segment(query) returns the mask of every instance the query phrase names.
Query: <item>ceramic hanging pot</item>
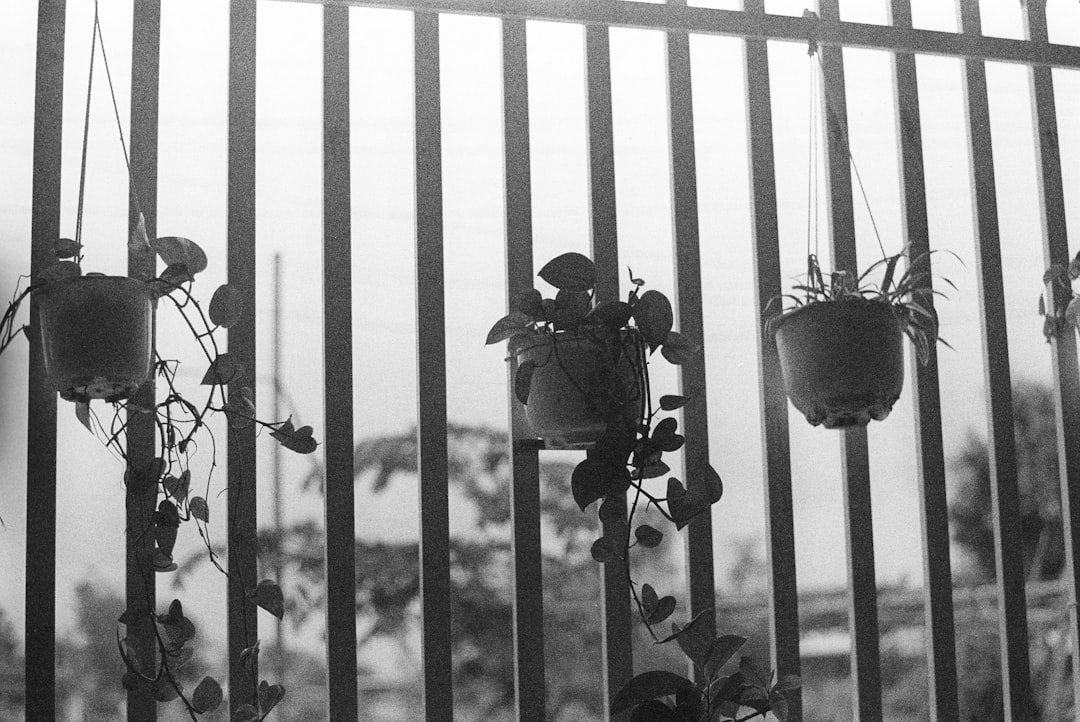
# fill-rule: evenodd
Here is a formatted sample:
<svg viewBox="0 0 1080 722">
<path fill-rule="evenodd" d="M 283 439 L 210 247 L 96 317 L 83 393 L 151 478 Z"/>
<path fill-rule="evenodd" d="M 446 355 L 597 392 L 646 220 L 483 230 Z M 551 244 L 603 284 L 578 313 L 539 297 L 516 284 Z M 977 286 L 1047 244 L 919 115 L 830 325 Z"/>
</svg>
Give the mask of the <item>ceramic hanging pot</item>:
<svg viewBox="0 0 1080 722">
<path fill-rule="evenodd" d="M 510 356 L 516 359 L 518 368 L 529 367 L 525 415 L 530 427 L 551 449 L 591 449 L 612 421 L 636 426 L 642 418 L 645 395 L 645 365 L 639 337 L 623 333 L 620 341 L 599 339 L 596 331 L 569 331 L 516 337 L 509 344 Z"/>
<path fill-rule="evenodd" d="M 152 291 L 145 282 L 131 278 L 88 274 L 84 276 L 50 282 L 36 293 L 46 372 L 50 383 L 66 401 L 85 401 L 100 399 L 112 402 L 128 398 L 150 376 L 154 317 Z"/>
<path fill-rule="evenodd" d="M 882 420 L 887 417 L 903 389 L 904 373 L 903 343 L 901 327 L 889 303 L 859 298 L 811 303 L 788 312 L 772 324 L 777 346 L 786 392 L 792 403 L 813 424 L 833 428 L 864 426 L 871 420 Z"/>
</svg>

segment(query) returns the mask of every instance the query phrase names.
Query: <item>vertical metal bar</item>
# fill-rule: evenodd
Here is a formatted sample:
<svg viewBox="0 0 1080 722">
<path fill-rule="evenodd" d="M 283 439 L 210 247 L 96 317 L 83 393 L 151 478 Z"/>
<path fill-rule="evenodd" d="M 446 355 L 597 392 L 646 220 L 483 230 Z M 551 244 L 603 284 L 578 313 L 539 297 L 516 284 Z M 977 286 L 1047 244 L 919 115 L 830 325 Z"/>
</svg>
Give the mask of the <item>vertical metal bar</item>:
<svg viewBox="0 0 1080 722">
<path fill-rule="evenodd" d="M 1076 338 L 1071 328 L 1051 339 L 1052 364 L 1054 371 L 1058 460 L 1062 499 L 1062 519 L 1065 545 L 1066 567 L 1072 577 L 1067 607 L 1071 631 L 1071 650 L 1073 659 L 1080 659 L 1080 622 L 1076 603 L 1080 598 L 1080 464 L 1080 375 L 1077 367 Z M 1052 70 L 1049 66 L 1030 66 L 1032 89 L 1037 167 L 1039 171 L 1044 259 L 1047 266 L 1057 263 L 1067 266 L 1070 259 L 1058 132 L 1058 124 Z M 1036 43 L 1048 43 L 1048 33 L 1045 0 L 1027 0 L 1025 16 L 1026 39 Z M 1080 664 L 1072 664 L 1075 703 L 1080 704 Z M 1054 308 L 1068 300 L 1060 287 L 1048 290 L 1055 295 L 1049 307 Z"/>
<path fill-rule="evenodd" d="M 866 427 L 846 429 L 841 436 L 842 475 L 844 487 L 849 589 L 849 623 L 852 640 L 851 659 L 855 720 L 874 722 L 882 719 L 879 639 L 868 446 Z M 857 265 L 850 160 L 846 129 L 847 121 L 842 47 L 824 46 L 820 49 L 824 78 L 823 103 L 825 107 L 828 184 L 831 210 L 830 219 L 834 268 L 857 276 Z M 820 9 L 822 21 L 839 21 L 838 0 L 821 0 Z"/>
<path fill-rule="evenodd" d="M 56 715 L 56 518 L 57 396 L 45 378 L 42 345 L 39 333 L 30 333 L 29 338 L 29 368 L 27 418 L 27 488 L 33 491 L 26 496 L 26 571 L 25 602 L 25 682 L 27 719 L 54 719 Z M 63 96 L 66 1 L 59 0 L 38 4 L 32 180 L 31 278 L 35 278 L 45 268 L 55 262 L 54 245 L 60 234 Z M 36 298 L 30 296 L 30 324 L 37 330 L 38 309 Z"/>
<path fill-rule="evenodd" d="M 769 614 L 772 663 L 779 676 L 801 673 L 790 454 L 787 401 L 775 342 L 764 332 L 767 304 L 782 292 L 771 103 L 771 93 L 767 40 L 747 39 L 744 44 L 750 181 L 752 186 L 752 220 L 756 301 L 760 315 L 757 331 L 758 350 L 760 361 L 758 383 L 762 417 L 762 438 L 767 534 L 766 539 L 770 563 L 769 592 Z M 802 719 L 802 692 L 796 691 L 785 695 L 789 705 L 789 721 L 798 722 Z M 764 0 L 743 0 L 745 12 L 764 14 Z"/>
<path fill-rule="evenodd" d="M 233 0 L 230 4 L 228 169 L 228 282 L 242 291 L 245 314 L 228 332 L 228 352 L 246 372 L 234 386 L 249 386 L 254 403 L 256 390 L 255 247 L 256 243 L 255 144 L 256 0 Z M 256 473 L 255 430 L 254 426 L 244 429 L 230 429 L 228 435 L 228 620 L 229 698 L 231 714 L 241 705 L 255 701 L 258 670 L 247 671 L 240 661 L 240 653 L 257 641 L 257 607 L 247 594 L 256 587 Z"/>
<path fill-rule="evenodd" d="M 676 302 L 680 332 L 699 342 L 704 340 L 695 144 L 689 37 L 687 33 L 671 32 L 666 34 L 669 128 L 672 177 L 672 201 L 676 280 Z M 682 414 L 682 432 L 686 439 L 684 449 L 686 480 L 689 487 L 703 483 L 709 466 L 709 446 L 705 354 L 704 350 L 679 368 L 681 394 L 690 398 Z M 687 529 L 686 544 L 691 617 L 715 608 L 716 599 L 713 559 L 712 514 L 706 513 L 693 518 Z M 712 638 L 716 633 L 716 615 L 711 613 L 701 620 Z M 686 5 L 685 0 L 669 0 L 669 4 Z"/>
<path fill-rule="evenodd" d="M 619 294 L 619 278 L 611 91 L 609 28 L 599 25 L 585 25 L 586 80 L 588 123 L 589 174 L 592 255 L 597 267 L 596 298 L 600 301 L 617 299 Z M 607 564 L 602 569 L 604 692 L 605 705 L 609 705 L 615 694 L 633 675 L 630 591 L 624 568 L 617 564 Z M 605 533 L 620 522 L 613 516 L 614 521 L 605 522 Z M 627 513 L 625 499 L 620 514 L 624 520 Z"/>
<path fill-rule="evenodd" d="M 282 281 L 282 254 L 277 250 L 273 256 L 272 295 L 272 342 L 271 363 L 272 393 L 270 418 L 276 420 L 281 419 L 282 374 L 281 352 L 282 342 L 281 304 L 283 292 Z M 274 536 L 280 546 L 283 514 L 282 493 L 282 448 L 280 444 L 272 444 L 271 460 L 272 528 Z M 272 623 L 275 643 L 274 672 L 277 679 L 285 679 L 287 658 L 282 620 L 275 618 Z M 283 583 L 282 551 L 280 547 L 275 551 L 272 564 L 273 579 L 280 587 Z M 328 634 L 328 639 L 334 638 Z"/>
<path fill-rule="evenodd" d="M 418 453 L 421 535 L 420 540 L 424 675 L 424 704 L 428 721 L 453 719 L 450 597 L 447 424 L 443 230 L 439 32 L 439 14 L 432 12 L 415 12 L 416 245 L 418 348 Z"/>
<path fill-rule="evenodd" d="M 1030 681 L 1025 589 L 1021 537 L 1019 496 L 1004 290 L 985 65 L 984 61 L 969 59 L 965 61 L 964 82 L 971 156 L 971 173 L 974 192 L 975 230 L 983 347 L 984 371 L 986 379 L 991 482 L 998 585 L 1003 694 L 1006 719 L 1024 719 L 1032 708 Z M 982 34 L 978 0 L 958 0 L 961 33 L 973 37 Z"/>
<path fill-rule="evenodd" d="M 910 366 L 915 372 L 913 386 L 923 548 L 926 642 L 930 718 L 935 722 L 946 722 L 960 718 L 957 677 L 946 478 L 936 346 L 931 346 L 927 364 L 920 364 L 913 348 L 909 354 Z M 912 53 L 896 53 L 894 57 L 894 79 L 897 102 L 897 131 L 902 178 L 901 199 L 904 208 L 905 238 L 909 239 L 911 259 L 917 258 L 930 251 L 918 85 L 915 58 Z M 897 27 L 912 28 L 910 0 L 891 0 L 892 24 Z M 934 296 L 927 294 L 918 300 L 932 309 Z"/>
<path fill-rule="evenodd" d="M 508 369 L 508 390 L 511 438 L 511 513 L 514 580 L 514 634 L 516 714 L 518 720 L 543 721 L 546 716 L 546 687 L 545 683 L 541 527 L 538 448 L 536 444 L 521 443 L 532 436 L 524 418 L 524 407 L 517 401 L 513 392 L 513 379 L 516 368 L 511 359 Z M 533 268 L 531 168 L 527 52 L 527 25 L 524 19 L 503 19 L 502 26 L 506 262 L 507 291 L 510 299 L 532 287 Z"/>
<path fill-rule="evenodd" d="M 354 425 L 353 338 L 351 228 L 351 175 L 349 7 L 323 6 L 323 249 L 325 462 L 327 471 L 325 498 L 327 597 L 326 613 L 330 719 L 358 719 L 355 602 L 356 577 L 354 480 L 353 475 Z"/>
<path fill-rule="evenodd" d="M 131 197 L 129 201 L 129 237 L 139 224 L 140 205 L 149 239 L 156 237 L 157 201 L 160 28 L 160 0 L 149 0 L 133 5 L 132 86 L 130 117 Z M 147 533 L 157 502 L 157 485 L 152 485 L 140 491 L 129 489 L 126 498 L 126 605 L 136 621 L 127 625 L 126 636 L 137 658 L 146 665 L 155 659 L 156 647 L 154 624 L 149 615 L 156 605 L 156 575 L 150 563 L 154 550 L 153 535 Z M 155 421 L 149 414 L 129 413 L 127 431 L 128 464 L 136 468 L 144 467 L 155 455 Z M 127 717 L 130 722 L 156 720 L 156 703 L 149 685 L 139 685 L 127 691 Z M 155 255 L 147 250 L 140 253 L 128 253 L 128 274 L 133 277 L 149 278 L 155 275 Z M 155 385 L 153 375 L 133 396 L 133 402 L 144 408 L 153 408 L 155 404 Z"/>
</svg>

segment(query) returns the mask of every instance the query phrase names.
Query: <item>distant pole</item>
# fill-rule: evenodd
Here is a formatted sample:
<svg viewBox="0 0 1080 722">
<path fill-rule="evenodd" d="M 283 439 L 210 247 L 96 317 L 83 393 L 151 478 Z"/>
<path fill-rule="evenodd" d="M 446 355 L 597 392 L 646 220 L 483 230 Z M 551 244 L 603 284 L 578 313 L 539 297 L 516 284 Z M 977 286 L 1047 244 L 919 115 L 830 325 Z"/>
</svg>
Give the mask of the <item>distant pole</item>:
<svg viewBox="0 0 1080 722">
<path fill-rule="evenodd" d="M 271 419 L 277 421 L 281 420 L 280 408 L 281 384 L 281 299 L 282 294 L 281 273 L 281 254 L 277 251 L 274 255 L 273 282 L 273 315 L 272 319 L 273 335 L 272 367 L 273 385 Z M 274 580 L 280 587 L 282 583 L 281 546 L 282 514 L 281 491 L 281 449 L 279 444 L 272 444 L 273 453 L 272 462 L 273 496 L 273 528 L 278 547 L 274 556 L 273 566 Z M 275 618 L 276 670 L 278 680 L 284 680 L 286 661 L 282 621 Z"/>
</svg>

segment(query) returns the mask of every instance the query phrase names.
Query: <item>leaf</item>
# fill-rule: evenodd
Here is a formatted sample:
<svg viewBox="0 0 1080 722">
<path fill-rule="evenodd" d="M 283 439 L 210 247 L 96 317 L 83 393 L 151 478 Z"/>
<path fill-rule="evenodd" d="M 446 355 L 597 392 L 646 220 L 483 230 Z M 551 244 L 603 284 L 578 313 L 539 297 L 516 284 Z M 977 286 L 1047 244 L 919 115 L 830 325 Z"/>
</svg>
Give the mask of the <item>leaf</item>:
<svg viewBox="0 0 1080 722">
<path fill-rule="evenodd" d="M 789 714 L 789 706 L 787 701 L 782 697 L 770 699 L 770 710 L 776 717 L 779 722 L 786 722 Z"/>
<path fill-rule="evenodd" d="M 57 259 L 65 259 L 79 256 L 83 245 L 71 239 L 65 238 L 59 238 L 54 245 L 54 254 Z"/>
<path fill-rule="evenodd" d="M 586 458 L 575 467 L 571 477 L 571 488 L 574 500 L 583 512 L 592 503 L 606 496 L 609 485 L 603 472 L 604 468 L 601 464 L 593 459 Z"/>
<path fill-rule="evenodd" d="M 676 395 L 664 395 L 659 399 L 660 409 L 667 411 L 672 411 L 683 407 L 689 401 L 688 397 Z"/>
<path fill-rule="evenodd" d="M 279 619 L 282 619 L 284 614 L 284 603 L 283 594 L 278 584 L 272 580 L 268 579 L 264 579 L 258 582 L 255 592 L 255 596 L 256 604 Z"/>
<path fill-rule="evenodd" d="M 185 469 L 179 477 L 169 475 L 164 478 L 162 482 L 163 488 L 168 497 L 180 503 L 186 500 L 189 492 L 191 474 L 189 470 Z"/>
<path fill-rule="evenodd" d="M 227 416 L 230 427 L 234 429 L 240 429 L 249 427 L 254 423 L 256 410 L 251 398 L 251 389 L 247 387 L 240 387 L 230 391 L 228 400 L 223 408 Z"/>
<path fill-rule="evenodd" d="M 136 255 L 149 251 L 151 248 L 148 238 L 145 223 L 145 218 L 141 211 L 139 213 L 138 218 L 129 238 L 129 252 Z"/>
<path fill-rule="evenodd" d="M 615 330 L 625 329 L 633 313 L 633 307 L 628 303 L 621 301 L 605 301 L 600 303 L 588 313 L 586 320 Z"/>
<path fill-rule="evenodd" d="M 616 694 L 611 704 L 611 714 L 615 715 L 625 711 L 634 705 L 658 698 L 676 694 L 681 691 L 694 690 L 694 685 L 690 680 L 671 672 L 660 670 L 653 670 L 636 675 Z"/>
<path fill-rule="evenodd" d="M 626 504 L 624 496 L 618 495 L 608 495 L 601 504 L 598 512 L 598 516 L 601 522 L 607 523 L 618 522 L 625 522 L 626 518 Z"/>
<path fill-rule="evenodd" d="M 77 262 L 64 260 L 49 265 L 40 272 L 34 282 L 43 283 L 48 283 L 71 278 L 79 278 L 82 274 L 82 270 Z"/>
<path fill-rule="evenodd" d="M 218 355 L 210 365 L 204 375 L 200 383 L 204 385 L 227 385 L 243 377 L 243 366 L 235 361 L 229 353 L 225 352 Z"/>
<path fill-rule="evenodd" d="M 263 716 L 267 715 L 281 700 L 284 696 L 285 691 L 283 686 L 278 684 L 270 685 L 264 680 L 259 682 L 258 693 L 259 706 Z"/>
<path fill-rule="evenodd" d="M 500 319 L 495 323 L 488 333 L 485 344 L 488 345 L 500 342 L 521 334 L 531 332 L 530 325 L 533 319 L 523 312 L 514 311 Z"/>
<path fill-rule="evenodd" d="M 181 263 L 178 263 L 167 266 L 165 269 L 158 277 L 159 282 L 157 284 L 159 294 L 166 295 L 181 286 L 194 280 L 193 275 L 185 264 Z"/>
<path fill-rule="evenodd" d="M 745 645 L 747 639 L 739 635 L 729 635 L 720 635 L 713 641 L 706 664 L 706 671 L 709 676 L 714 675 L 733 658 L 736 653 Z"/>
<path fill-rule="evenodd" d="M 651 615 L 659 602 L 659 598 L 653 587 L 646 583 L 642 585 L 641 598 L 642 606 L 646 616 Z"/>
<path fill-rule="evenodd" d="M 536 319 L 540 318 L 543 312 L 542 305 L 542 295 L 537 289 L 527 289 L 520 292 L 511 300 L 510 307 L 510 311 L 523 313 L 531 319 Z"/>
<path fill-rule="evenodd" d="M 260 640 L 256 640 L 255 644 L 250 647 L 243 649 L 239 656 L 239 660 L 241 664 L 249 674 L 253 676 L 258 665 L 258 660 L 260 652 Z"/>
<path fill-rule="evenodd" d="M 591 547 L 590 551 L 594 560 L 603 564 L 623 561 L 623 544 L 610 536 L 603 536 L 596 540 Z"/>
<path fill-rule="evenodd" d="M 254 706 L 250 704 L 244 704 L 237 708 L 233 713 L 231 718 L 231 722 L 259 722 L 260 716 L 258 712 Z"/>
<path fill-rule="evenodd" d="M 676 365 L 680 365 L 688 362 L 696 358 L 700 350 L 700 345 L 694 343 L 680 333 L 672 331 L 668 335 L 661 349 L 661 354 L 668 362 Z"/>
<path fill-rule="evenodd" d="M 75 415 L 79 422 L 89 431 L 93 434 L 93 429 L 91 423 L 89 402 L 77 402 L 75 405 Z"/>
<path fill-rule="evenodd" d="M 713 641 L 705 622 L 701 621 L 706 615 L 712 613 L 711 609 L 700 613 L 691 620 L 686 626 L 681 628 L 677 624 L 672 623 L 673 637 L 685 655 L 697 665 L 704 667 L 708 661 L 712 650 Z"/>
<path fill-rule="evenodd" d="M 745 679 L 751 684 L 765 689 L 769 684 L 770 680 L 770 676 L 753 657 L 747 656 L 743 656 L 740 660 L 740 671 Z"/>
<path fill-rule="evenodd" d="M 176 264 L 183 264 L 186 268 L 188 273 L 193 276 L 207 268 L 207 258 L 205 253 L 198 244 L 186 238 L 178 237 L 160 237 L 149 243 L 167 267 Z"/>
<path fill-rule="evenodd" d="M 531 380 L 537 364 L 529 359 L 519 364 L 515 374 L 514 387 L 515 396 L 520 403 L 527 405 L 531 387 Z"/>
<path fill-rule="evenodd" d="M 551 260 L 539 271 L 538 276 L 559 290 L 578 291 L 589 291 L 594 287 L 596 279 L 596 271 L 594 263 L 587 257 L 581 254 L 573 252 L 567 252 Z"/>
<path fill-rule="evenodd" d="M 222 284 L 213 295 L 208 310 L 209 317 L 212 323 L 225 328 L 230 328 L 242 317 L 243 305 L 243 296 L 241 291 L 236 287 L 229 284 Z"/>
<path fill-rule="evenodd" d="M 213 677 L 205 676 L 197 686 L 191 696 L 191 703 L 197 713 L 202 713 L 212 711 L 218 707 L 223 700 L 223 693 L 219 683 Z"/>
<path fill-rule="evenodd" d="M 641 524 L 635 530 L 635 536 L 638 542 L 643 546 L 647 548 L 655 548 L 661 543 L 664 536 L 662 532 L 647 524 Z"/>
<path fill-rule="evenodd" d="M 177 698 L 180 695 L 168 676 L 162 675 L 154 682 L 152 687 L 154 699 L 161 703 L 167 703 Z M 176 682 L 176 687 L 181 687 L 180 683 Z"/>
<path fill-rule="evenodd" d="M 781 677 L 774 687 L 773 690 L 777 692 L 784 693 L 797 690 L 802 687 L 801 679 L 798 675 L 790 674 L 786 674 Z"/>
<path fill-rule="evenodd" d="M 283 446 L 299 454 L 308 454 L 314 452 L 319 444 L 312 437 L 313 431 L 311 426 L 303 426 L 295 430 L 290 419 L 278 425 L 270 435 Z"/>
<path fill-rule="evenodd" d="M 653 625 L 658 624 L 669 618 L 674 611 L 677 603 L 674 596 L 668 595 L 659 599 L 655 609 L 649 614 L 647 619 L 648 623 Z"/>
<path fill-rule="evenodd" d="M 189 502 L 189 509 L 192 516 L 205 524 L 209 524 L 209 508 L 206 500 L 202 497 L 193 497 Z"/>
<path fill-rule="evenodd" d="M 633 309 L 633 317 L 644 339 L 652 350 L 665 343 L 673 325 L 673 311 L 670 302 L 664 294 L 654 290 L 649 290 L 640 296 Z"/>
</svg>

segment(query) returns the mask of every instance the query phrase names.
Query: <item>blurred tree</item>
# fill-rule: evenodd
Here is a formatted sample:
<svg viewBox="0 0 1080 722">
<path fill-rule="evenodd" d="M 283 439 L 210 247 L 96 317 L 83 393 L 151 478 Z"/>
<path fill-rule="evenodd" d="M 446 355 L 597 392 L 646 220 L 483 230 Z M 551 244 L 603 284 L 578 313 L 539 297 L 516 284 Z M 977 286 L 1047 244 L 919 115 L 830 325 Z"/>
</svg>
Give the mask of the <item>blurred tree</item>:
<svg viewBox="0 0 1080 722">
<path fill-rule="evenodd" d="M 449 485 L 473 506 L 475 523 L 468 533 L 451 538 L 451 604 L 456 708 L 469 710 L 469 719 L 503 719 L 512 712 L 514 694 L 512 626 L 512 561 L 510 535 L 509 467 L 505 433 L 478 427 L 451 425 L 449 429 Z M 546 538 L 543 565 L 546 629 L 545 659 L 549 670 L 548 709 L 549 719 L 598 720 L 602 710 L 600 631 L 598 620 L 599 573 L 589 551 L 596 534 L 595 519 L 580 512 L 567 487 L 573 464 L 547 461 L 541 465 L 541 509 Z M 363 633 L 359 646 L 378 638 L 401 638 L 417 625 L 419 590 L 418 544 L 413 541 L 395 543 L 356 540 L 356 612 Z M 308 521 L 284 528 L 280 534 L 261 532 L 262 561 L 270 564 L 277 553 L 286 572 L 287 619 L 300 626 L 321 609 L 324 573 L 323 536 L 318 524 Z M 359 484 L 369 480 L 371 493 L 379 493 L 397 480 L 415 482 L 417 452 L 415 431 L 363 440 L 356 446 L 354 471 Z M 323 474 L 316 468 L 305 482 L 305 489 L 321 492 Z"/>
<path fill-rule="evenodd" d="M 25 707 L 25 692 L 24 659 L 19 649 L 18 638 L 13 625 L 2 608 L 0 608 L 0 720 L 17 719 Z"/>
<path fill-rule="evenodd" d="M 1050 388 L 1032 382 L 1020 382 L 1012 389 L 1018 478 L 1020 490 L 1021 531 L 1026 576 L 1033 581 L 1059 578 L 1064 566 L 1064 551 L 1062 530 L 1054 403 Z M 992 582 L 996 576 L 991 498 L 989 450 L 983 439 L 969 432 L 965 445 L 952 462 L 954 474 L 950 515 L 954 541 L 972 562 L 973 583 Z"/>
</svg>

